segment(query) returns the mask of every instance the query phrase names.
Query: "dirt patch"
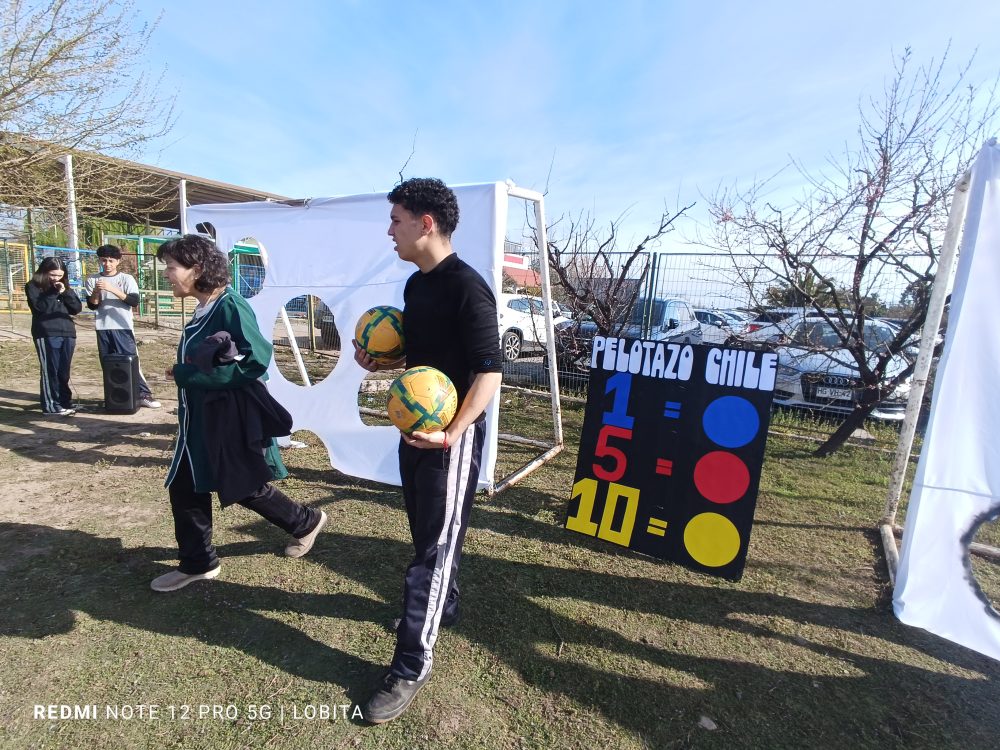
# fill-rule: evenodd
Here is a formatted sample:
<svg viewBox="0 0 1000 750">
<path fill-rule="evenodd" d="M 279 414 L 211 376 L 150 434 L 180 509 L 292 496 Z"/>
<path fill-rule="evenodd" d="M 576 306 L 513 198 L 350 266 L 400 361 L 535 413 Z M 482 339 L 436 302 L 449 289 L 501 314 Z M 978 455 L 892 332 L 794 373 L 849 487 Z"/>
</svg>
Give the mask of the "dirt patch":
<svg viewBox="0 0 1000 750">
<path fill-rule="evenodd" d="M 37 359 L 28 332 L 28 318 L 17 319 L 14 331 L 3 331 L 0 341 L 0 472 L 5 476 L 0 496 L 0 519 L 28 523 L 42 523 L 55 528 L 77 528 L 96 516 L 122 529 L 148 523 L 152 510 L 136 502 L 152 474 L 164 476 L 170 460 L 176 428 L 176 389 L 164 372 L 173 358 L 179 334 L 175 330 L 137 330 L 142 371 L 162 406 L 159 410 L 143 408 L 131 415 L 109 414 L 103 410 L 103 384 L 92 321 L 80 320 L 71 377 L 74 400 L 82 406 L 71 418 L 41 413 L 38 401 L 39 376 Z M 24 556 L 39 553 L 30 545 L 21 551 Z"/>
</svg>

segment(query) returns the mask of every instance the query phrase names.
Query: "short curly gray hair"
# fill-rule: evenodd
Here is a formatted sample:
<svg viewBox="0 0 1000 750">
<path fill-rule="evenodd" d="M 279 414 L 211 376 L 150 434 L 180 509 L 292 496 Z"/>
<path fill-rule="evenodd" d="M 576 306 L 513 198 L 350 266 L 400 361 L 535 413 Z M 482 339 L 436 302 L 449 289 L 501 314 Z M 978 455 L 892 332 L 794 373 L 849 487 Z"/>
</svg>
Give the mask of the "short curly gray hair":
<svg viewBox="0 0 1000 750">
<path fill-rule="evenodd" d="M 195 281 L 195 288 L 202 292 L 209 292 L 229 284 L 231 279 L 228 259 L 213 242 L 199 235 L 187 234 L 180 238 L 169 241 L 161 246 L 157 251 L 157 259 L 162 261 L 169 257 L 188 269 L 198 264 L 201 268 L 201 273 Z"/>
</svg>

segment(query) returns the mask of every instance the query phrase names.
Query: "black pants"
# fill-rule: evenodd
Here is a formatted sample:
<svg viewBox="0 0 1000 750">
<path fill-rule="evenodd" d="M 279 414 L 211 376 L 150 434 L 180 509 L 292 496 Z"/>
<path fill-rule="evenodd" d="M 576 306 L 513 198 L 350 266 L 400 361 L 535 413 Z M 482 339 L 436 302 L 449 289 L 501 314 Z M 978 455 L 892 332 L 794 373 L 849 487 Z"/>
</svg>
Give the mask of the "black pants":
<svg viewBox="0 0 1000 750">
<path fill-rule="evenodd" d="M 72 401 L 69 384 L 71 365 L 75 347 L 75 338 L 58 336 L 33 339 L 40 364 L 40 402 L 43 413 L 57 413 L 64 409 L 71 408 Z"/>
<path fill-rule="evenodd" d="M 186 574 L 203 573 L 218 566 L 219 560 L 212 542 L 212 493 L 195 491 L 189 462 L 186 455 L 181 457 L 175 476 L 168 489 L 179 551 L 179 570 Z M 296 538 L 304 536 L 314 529 L 320 518 L 319 512 L 296 503 L 270 484 L 266 483 L 256 492 L 237 503 L 255 512 Z"/>
<path fill-rule="evenodd" d="M 108 354 L 119 354 L 134 355 L 138 358 L 136 342 L 133 331 L 126 329 L 107 329 L 96 331 L 99 355 L 102 362 Z M 152 400 L 152 393 L 140 369 L 138 385 L 139 398 Z"/>
<path fill-rule="evenodd" d="M 403 493 L 415 554 L 405 574 L 403 615 L 397 630 L 397 641 L 390 671 L 405 679 L 421 679 L 431 671 L 434 648 L 442 616 L 452 618 L 457 614 L 458 600 L 457 572 L 477 484 L 485 433 L 485 421 L 480 421 L 470 426 L 448 451 L 415 449 L 400 441 L 399 456 Z"/>
</svg>

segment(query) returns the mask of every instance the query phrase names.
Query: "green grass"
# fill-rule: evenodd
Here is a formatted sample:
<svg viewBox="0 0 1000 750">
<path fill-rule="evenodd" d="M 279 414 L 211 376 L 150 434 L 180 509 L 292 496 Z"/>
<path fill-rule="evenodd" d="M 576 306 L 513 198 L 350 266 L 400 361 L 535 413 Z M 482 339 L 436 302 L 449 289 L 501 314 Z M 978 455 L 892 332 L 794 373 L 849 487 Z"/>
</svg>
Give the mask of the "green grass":
<svg viewBox="0 0 1000 750">
<path fill-rule="evenodd" d="M 217 512 L 215 537 L 224 565 L 221 578 L 168 595 L 153 595 L 147 582 L 174 564 L 173 532 L 162 479 L 169 451 L 169 422 L 147 427 L 146 449 L 116 456 L 133 427 L 95 437 L 63 433 L 25 408 L 35 385 L 30 343 L 0 344 L 1 469 L 17 488 L 43 482 L 60 496 L 7 500 L 0 521 L 0 747 L 369 748 L 834 748 L 995 748 L 999 665 L 984 657 L 894 620 L 877 532 L 891 455 L 852 446 L 825 460 L 812 457 L 813 441 L 771 435 L 745 575 L 739 583 L 710 578 L 562 530 L 583 410 L 564 407 L 569 448 L 520 484 L 475 506 L 462 564 L 463 620 L 439 639 L 433 678 L 402 719 L 381 727 L 368 727 L 339 713 L 331 720 L 297 718 L 314 706 L 362 702 L 392 653 L 394 639 L 384 625 L 395 615 L 410 551 L 407 524 L 397 489 L 351 479 L 332 470 L 315 435 L 296 433 L 309 447 L 284 453 L 292 473 L 281 487 L 294 498 L 326 510 L 332 521 L 308 558 L 282 558 L 282 533 L 240 507 Z M 159 704 L 158 720 L 51 721 L 31 718 L 33 704 L 127 704 Z M 506 391 L 501 430 L 544 438 L 550 410 L 546 401 Z M 170 360 L 170 346 L 154 343 L 141 348 L 147 374 Z M 977 577 L 995 602 L 1000 586 L 996 565 L 976 560 Z M 504 445 L 497 475 L 523 464 L 532 452 Z M 235 706 L 239 719 L 197 718 L 197 705 Z M 808 435 L 811 426 L 779 415 L 778 430 Z M 193 706 L 193 719 L 168 718 L 170 707 Z M 270 720 L 249 720 L 251 704 L 273 710 Z"/>
</svg>

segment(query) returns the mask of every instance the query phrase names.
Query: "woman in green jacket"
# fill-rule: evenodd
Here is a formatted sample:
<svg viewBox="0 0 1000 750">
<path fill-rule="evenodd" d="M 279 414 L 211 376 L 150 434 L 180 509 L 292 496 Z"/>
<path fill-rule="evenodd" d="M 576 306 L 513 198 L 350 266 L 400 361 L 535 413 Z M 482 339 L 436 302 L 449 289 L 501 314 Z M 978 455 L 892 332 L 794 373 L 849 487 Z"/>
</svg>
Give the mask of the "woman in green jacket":
<svg viewBox="0 0 1000 750">
<path fill-rule="evenodd" d="M 289 533 L 293 538 L 284 553 L 297 558 L 308 552 L 327 519 L 326 514 L 295 503 L 267 481 L 287 476 L 273 437 L 289 433 L 290 416 L 268 396 L 262 384 L 274 348 L 260 331 L 252 307 L 229 286 L 229 266 L 226 258 L 211 241 L 193 234 L 162 244 L 156 256 L 166 264 L 166 276 L 176 297 L 194 297 L 198 303 L 190 321 L 186 324 L 178 349 L 177 363 L 166 372 L 177 383 L 179 428 L 174 456 L 166 479 L 179 549 L 179 568 L 153 580 L 151 587 L 157 591 L 175 591 L 194 581 L 214 578 L 220 573 L 220 563 L 212 542 L 212 491 L 219 493 L 223 507 L 234 502 L 249 508 Z"/>
</svg>

